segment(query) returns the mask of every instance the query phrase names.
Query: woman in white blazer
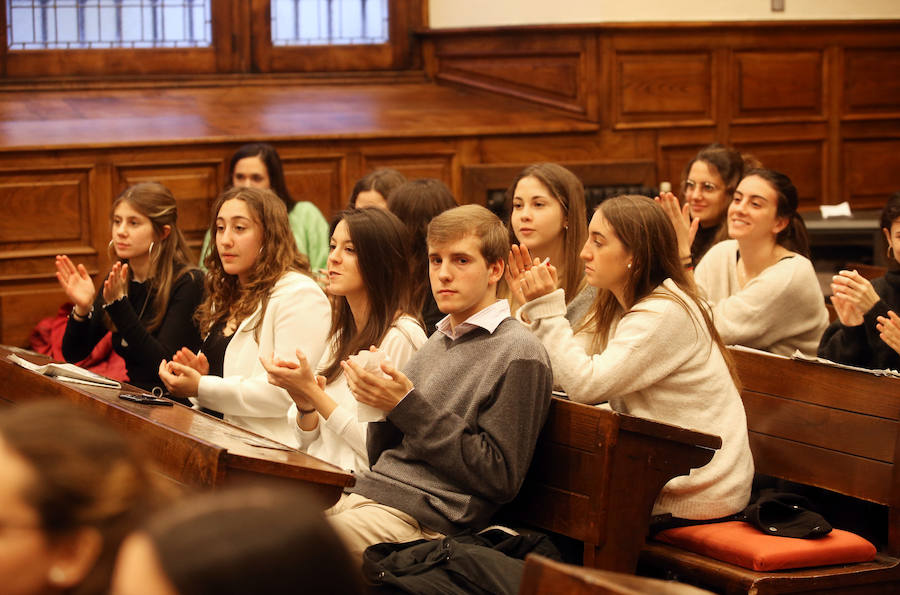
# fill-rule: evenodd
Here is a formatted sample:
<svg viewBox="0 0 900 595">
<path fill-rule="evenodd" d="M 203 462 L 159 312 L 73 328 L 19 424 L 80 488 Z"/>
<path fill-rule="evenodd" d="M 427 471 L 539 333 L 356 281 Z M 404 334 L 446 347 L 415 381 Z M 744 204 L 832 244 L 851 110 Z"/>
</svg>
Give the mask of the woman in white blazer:
<svg viewBox="0 0 900 595">
<path fill-rule="evenodd" d="M 309 275 L 309 261 L 298 252 L 292 237 L 284 204 L 270 191 L 247 187 L 235 187 L 221 194 L 213 211 L 216 215 L 209 228 L 216 239 L 205 261 L 207 269 L 207 297 L 196 313 L 204 340 L 199 355 L 184 349 L 175 354 L 172 361 L 162 361 L 159 374 L 172 394 L 189 397 L 197 405 L 221 412 L 227 421 L 288 445 L 297 446 L 295 432 L 287 422 L 286 414 L 293 401 L 285 390 L 269 384 L 260 358 L 292 356 L 298 347 L 317 360 L 325 350 L 331 315 L 328 299 Z"/>
</svg>

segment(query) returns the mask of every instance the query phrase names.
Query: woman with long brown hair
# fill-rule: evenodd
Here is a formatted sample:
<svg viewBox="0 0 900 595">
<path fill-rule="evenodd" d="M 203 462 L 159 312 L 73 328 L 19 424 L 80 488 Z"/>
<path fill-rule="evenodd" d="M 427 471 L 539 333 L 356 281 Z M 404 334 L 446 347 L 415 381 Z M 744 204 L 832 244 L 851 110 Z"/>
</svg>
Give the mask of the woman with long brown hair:
<svg viewBox="0 0 900 595">
<path fill-rule="evenodd" d="M 713 325 L 711 314 L 679 260 L 675 232 L 663 208 L 645 196 L 621 196 L 602 202 L 591 219 L 588 239 L 581 252 L 587 281 L 599 291 L 587 321 L 576 332 L 564 317 L 566 310 L 563 292 L 557 288 L 556 269 L 551 265 L 536 265 L 522 275 L 525 304 L 517 314 L 528 321 L 550 355 L 555 383 L 562 386 L 573 401 L 595 404 L 607 401 L 614 410 L 721 436 L 724 444 L 707 465 L 671 481 L 663 488 L 653 512 L 690 520 L 723 518 L 742 510 L 748 502 L 753 471 L 744 410 L 737 386 L 737 378 L 728 353 Z"/>
<path fill-rule="evenodd" d="M 288 415 L 290 422 L 296 429 L 301 447 L 310 454 L 346 469 L 356 470 L 369 468 L 366 444 L 367 416 L 360 413 L 341 367 L 341 362 L 374 345 L 398 368 L 402 367 L 426 340 L 422 326 L 409 312 L 410 289 L 408 235 L 403 223 L 387 210 L 371 207 L 347 211 L 339 215 L 333 227 L 328 264 L 328 293 L 332 298 L 333 310 L 330 334 L 330 348 L 318 366 L 319 380 L 314 376 L 310 358 L 301 350 L 297 350 L 296 359 L 264 361 L 271 383 L 288 391 L 295 403 Z"/>
<path fill-rule="evenodd" d="M 157 183 L 140 183 L 125 190 L 114 202 L 111 211 L 112 239 L 109 244 L 110 256 L 114 263 L 100 291 L 96 291 L 85 267 L 80 264 L 76 267 L 66 255 L 56 256 L 56 275 L 67 296 L 74 304 L 67 324 L 62 347 L 65 359 L 73 363 L 84 359 L 109 330 L 113 329 L 112 342 L 114 350 L 124 359 L 131 383 L 146 390 L 162 386 L 157 370 L 160 362 L 182 347 L 196 350 L 200 344 L 199 331 L 191 318 L 203 297 L 203 275 L 193 265 L 190 251 L 177 225 L 177 210 L 175 198 L 165 186 Z"/>
<path fill-rule="evenodd" d="M 506 281 L 512 296 L 513 310 L 524 302 L 520 290 L 521 274 L 535 264 L 545 262 L 553 264 L 558 273 L 558 287 L 564 290 L 565 301 L 568 306 L 567 318 L 574 324 L 580 322 L 586 314 L 595 294 L 593 289 L 585 283 L 584 271 L 579 256 L 586 237 L 587 228 L 584 189 L 580 180 L 566 168 L 554 163 L 540 163 L 528 166 L 520 172 L 507 191 L 507 201 L 510 212 L 508 223 L 512 244 L 506 276 Z"/>
<path fill-rule="evenodd" d="M 819 282 L 810 259 L 806 228 L 797 210 L 799 194 L 788 176 L 774 170 L 753 169 L 746 174 L 736 189 L 728 211 L 728 231 L 731 238 L 712 247 L 696 268 L 695 277 L 697 285 L 712 305 L 717 330 L 725 343 L 741 345 L 790 356 L 796 349 L 808 355 L 815 355 L 822 335 L 828 324 L 828 316 Z"/>
<path fill-rule="evenodd" d="M 207 296 L 196 314 L 204 339 L 200 355 L 186 349 L 176 354 L 171 362 L 163 361 L 159 367 L 160 377 L 174 395 L 191 398 L 198 405 L 223 413 L 226 420 L 289 445 L 297 443 L 293 431 L 285 419 L 292 401 L 287 392 L 268 383 L 259 358 L 292 354 L 298 345 L 312 359 L 318 359 L 325 349 L 330 311 L 327 298 L 310 276 L 308 260 L 297 249 L 290 230 L 285 205 L 272 191 L 249 187 L 234 187 L 220 195 L 209 229 L 216 239 L 205 261 L 207 269 Z"/>
</svg>

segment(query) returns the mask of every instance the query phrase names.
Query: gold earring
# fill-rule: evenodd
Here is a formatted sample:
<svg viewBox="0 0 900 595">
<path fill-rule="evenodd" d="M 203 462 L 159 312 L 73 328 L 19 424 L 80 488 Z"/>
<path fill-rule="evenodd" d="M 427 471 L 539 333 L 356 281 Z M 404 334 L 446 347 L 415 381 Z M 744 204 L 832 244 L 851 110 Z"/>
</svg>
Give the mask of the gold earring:
<svg viewBox="0 0 900 595">
<path fill-rule="evenodd" d="M 66 579 L 66 572 L 61 568 L 57 566 L 53 566 L 49 571 L 48 576 L 49 581 L 54 584 L 57 585 L 64 583 Z"/>
</svg>

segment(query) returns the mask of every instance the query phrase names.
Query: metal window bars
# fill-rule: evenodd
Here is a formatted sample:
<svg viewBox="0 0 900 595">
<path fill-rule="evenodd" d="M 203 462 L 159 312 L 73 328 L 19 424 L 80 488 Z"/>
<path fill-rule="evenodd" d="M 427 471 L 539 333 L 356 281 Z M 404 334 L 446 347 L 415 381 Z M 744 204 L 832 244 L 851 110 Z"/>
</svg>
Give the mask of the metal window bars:
<svg viewBox="0 0 900 595">
<path fill-rule="evenodd" d="M 7 41 L 9 50 L 147 48 L 209 47 L 211 43 L 211 0 L 7 0 Z M 271 0 L 271 42 L 277 46 L 379 44 L 388 42 L 388 0 Z"/>
</svg>

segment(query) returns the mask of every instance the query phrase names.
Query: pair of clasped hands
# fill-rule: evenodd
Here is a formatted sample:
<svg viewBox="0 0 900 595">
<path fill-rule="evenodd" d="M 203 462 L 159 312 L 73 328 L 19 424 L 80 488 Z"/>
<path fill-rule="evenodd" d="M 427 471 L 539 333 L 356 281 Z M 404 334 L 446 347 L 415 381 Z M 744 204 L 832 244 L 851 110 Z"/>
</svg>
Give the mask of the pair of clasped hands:
<svg viewBox="0 0 900 595">
<path fill-rule="evenodd" d="M 380 367 L 387 377 L 367 371 L 354 362 L 347 360 L 341 363 L 349 388 L 358 401 L 386 412 L 391 411 L 413 388 L 412 382 L 388 362 L 383 362 Z M 268 376 L 268 383 L 287 390 L 300 409 L 307 410 L 316 408 L 310 396 L 315 390 L 323 391 L 326 383 L 325 377 L 315 375 L 304 353 L 298 348 L 295 353 L 297 361 L 286 360 L 274 355 L 260 357 L 260 361 Z M 200 378 L 209 373 L 209 363 L 204 353 L 194 354 L 189 348 L 183 348 L 175 353 L 171 361 L 162 360 L 159 367 L 159 375 L 172 395 L 180 397 L 197 396 Z M 373 345 L 370 350 L 377 351 Z"/>
<path fill-rule="evenodd" d="M 880 300 L 871 283 L 855 270 L 843 270 L 833 277 L 831 285 L 832 295 L 831 301 L 841 322 L 845 326 L 858 326 L 863 324 L 865 314 Z M 900 353 L 900 316 L 890 310 L 887 317 L 878 315 L 876 327 L 880 334 L 880 338 L 895 351 Z"/>
<path fill-rule="evenodd" d="M 538 258 L 532 258 L 526 246 L 512 244 L 505 273 L 505 278 L 515 301 L 520 305 L 552 292 L 557 289 L 558 281 L 558 272 L 555 266 L 549 264 L 549 258 L 542 261 Z"/>
</svg>

